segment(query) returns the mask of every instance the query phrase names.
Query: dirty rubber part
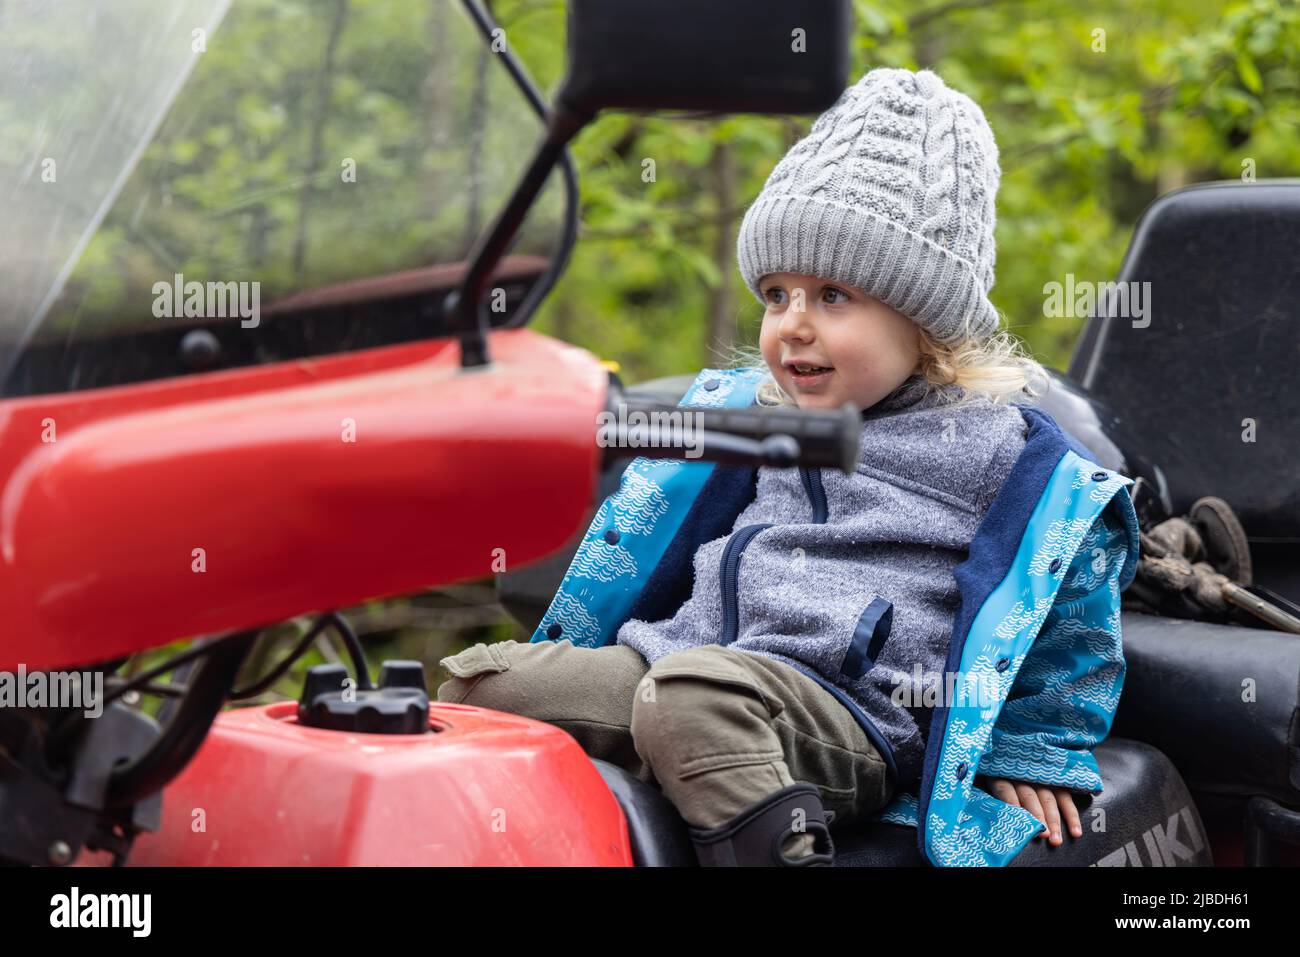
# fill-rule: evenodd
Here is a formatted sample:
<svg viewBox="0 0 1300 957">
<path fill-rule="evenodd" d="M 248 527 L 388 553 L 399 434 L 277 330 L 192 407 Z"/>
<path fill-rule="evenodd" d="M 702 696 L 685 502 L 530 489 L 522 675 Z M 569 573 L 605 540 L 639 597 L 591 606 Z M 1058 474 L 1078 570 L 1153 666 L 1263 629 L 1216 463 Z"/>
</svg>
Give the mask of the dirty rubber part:
<svg viewBox="0 0 1300 957">
<path fill-rule="evenodd" d="M 1231 580 L 1243 585 L 1253 585 L 1253 570 L 1249 544 L 1244 530 L 1234 512 L 1225 500 L 1210 495 L 1197 500 L 1189 509 L 1189 518 L 1199 531 L 1210 562 L 1221 573 Z"/>
</svg>

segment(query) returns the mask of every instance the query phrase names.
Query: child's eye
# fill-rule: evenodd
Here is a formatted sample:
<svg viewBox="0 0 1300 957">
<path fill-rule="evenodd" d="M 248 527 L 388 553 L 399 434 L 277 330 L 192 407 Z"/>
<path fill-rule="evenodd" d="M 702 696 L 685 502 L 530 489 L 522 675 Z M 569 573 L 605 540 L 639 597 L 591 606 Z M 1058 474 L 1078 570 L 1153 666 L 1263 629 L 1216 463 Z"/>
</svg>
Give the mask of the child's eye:
<svg viewBox="0 0 1300 957">
<path fill-rule="evenodd" d="M 768 302 L 778 305 L 782 303 L 782 299 L 772 299 L 773 295 L 780 297 L 784 295 L 784 290 L 778 287 L 770 287 L 765 291 L 764 295 Z"/>
<path fill-rule="evenodd" d="M 851 298 L 847 293 L 835 287 L 824 287 L 823 293 L 823 297 L 827 302 L 836 303 L 846 301 Z M 828 296 L 838 296 L 842 299 L 829 299 Z"/>
</svg>

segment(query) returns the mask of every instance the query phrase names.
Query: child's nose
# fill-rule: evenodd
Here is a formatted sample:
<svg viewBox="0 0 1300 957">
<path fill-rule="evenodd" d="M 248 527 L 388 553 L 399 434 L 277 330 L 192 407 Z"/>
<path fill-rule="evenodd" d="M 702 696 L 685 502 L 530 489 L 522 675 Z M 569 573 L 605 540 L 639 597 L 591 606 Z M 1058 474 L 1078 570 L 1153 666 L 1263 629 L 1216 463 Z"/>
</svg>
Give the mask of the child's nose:
<svg viewBox="0 0 1300 957">
<path fill-rule="evenodd" d="M 805 341 L 809 340 L 813 334 L 812 325 L 806 310 L 796 310 L 792 307 L 786 309 L 778 326 L 778 334 L 781 339 L 797 339 Z"/>
</svg>

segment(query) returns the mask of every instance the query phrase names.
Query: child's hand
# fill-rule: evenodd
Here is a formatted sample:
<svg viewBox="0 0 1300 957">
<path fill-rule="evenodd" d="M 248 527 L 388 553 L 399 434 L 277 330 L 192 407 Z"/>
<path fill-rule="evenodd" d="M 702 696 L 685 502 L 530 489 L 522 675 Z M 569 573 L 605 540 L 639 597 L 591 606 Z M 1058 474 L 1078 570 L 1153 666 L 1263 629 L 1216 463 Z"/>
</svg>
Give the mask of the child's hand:
<svg viewBox="0 0 1300 957">
<path fill-rule="evenodd" d="M 1047 826 L 1048 831 L 1035 834 L 1035 840 L 1047 836 L 1051 845 L 1062 845 L 1061 826 L 1063 816 L 1072 836 L 1081 837 L 1083 833 L 1078 812 L 1075 806 L 1072 793 L 1069 789 L 1000 778 L 986 778 L 987 789 L 996 797 L 1010 804 L 1026 809 Z"/>
</svg>

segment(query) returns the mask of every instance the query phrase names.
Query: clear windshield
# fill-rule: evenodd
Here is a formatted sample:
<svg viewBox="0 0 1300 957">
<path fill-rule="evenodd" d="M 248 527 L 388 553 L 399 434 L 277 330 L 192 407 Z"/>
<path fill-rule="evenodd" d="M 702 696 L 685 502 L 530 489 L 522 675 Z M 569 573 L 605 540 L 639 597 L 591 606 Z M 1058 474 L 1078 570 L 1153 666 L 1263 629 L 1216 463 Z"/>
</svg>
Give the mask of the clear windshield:
<svg viewBox="0 0 1300 957">
<path fill-rule="evenodd" d="M 398 272 L 409 278 L 459 263 L 513 188 L 541 131 L 541 122 L 456 0 L 5 0 L 0 9 L 0 383 L 6 382 L 25 350 L 41 347 L 64 355 L 88 338 L 172 330 L 226 316 L 254 341 L 268 329 L 247 315 L 254 304 L 269 313 L 305 291 Z M 513 254 L 549 258 L 558 245 L 562 207 L 556 175 L 533 210 Z M 319 352 L 336 351 L 346 343 L 322 341 Z M 253 344 L 248 354 L 276 355 Z"/>
</svg>

